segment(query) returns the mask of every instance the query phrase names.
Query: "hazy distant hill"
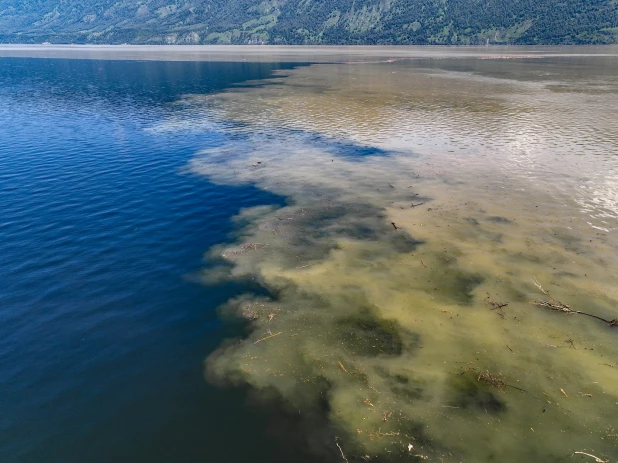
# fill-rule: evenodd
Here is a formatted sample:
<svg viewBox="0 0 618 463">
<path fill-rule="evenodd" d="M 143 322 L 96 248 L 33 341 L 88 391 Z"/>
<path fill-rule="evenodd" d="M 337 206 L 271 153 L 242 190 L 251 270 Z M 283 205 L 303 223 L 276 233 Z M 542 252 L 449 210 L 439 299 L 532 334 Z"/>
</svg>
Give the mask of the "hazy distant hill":
<svg viewBox="0 0 618 463">
<path fill-rule="evenodd" d="M 488 43 L 552 44 L 618 43 L 618 0 L 300 0 L 97 0 L 0 0 L 0 42 L 38 43 L 48 41 L 54 43 L 189 43 L 354 44 L 482 44 Z"/>
</svg>

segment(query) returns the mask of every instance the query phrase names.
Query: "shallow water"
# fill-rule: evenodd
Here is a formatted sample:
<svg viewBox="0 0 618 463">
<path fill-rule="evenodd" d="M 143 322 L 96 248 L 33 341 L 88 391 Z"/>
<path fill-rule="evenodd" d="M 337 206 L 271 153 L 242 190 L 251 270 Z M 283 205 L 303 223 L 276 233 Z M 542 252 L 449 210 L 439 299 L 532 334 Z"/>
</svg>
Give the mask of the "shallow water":
<svg viewBox="0 0 618 463">
<path fill-rule="evenodd" d="M 238 244 L 213 248 L 210 258 L 223 260 L 219 269 L 204 273 L 208 282 L 255 279 L 270 291 L 272 298 L 245 296 L 230 302 L 225 311 L 248 319 L 254 331 L 245 341 L 223 347 L 208 359 L 207 372 L 217 382 L 250 385 L 316 423 L 316 449 L 335 461 L 345 455 L 351 461 L 402 461 L 411 457 L 436 461 L 568 461 L 575 452 L 586 452 L 604 460 L 617 458 L 618 388 L 618 328 L 591 317 L 560 312 L 532 303 L 545 301 L 615 321 L 618 315 L 618 238 L 618 62 L 615 57 L 546 57 L 539 59 L 452 59 L 404 61 L 384 63 L 315 65 L 284 73 L 277 83 L 209 96 L 186 96 L 186 104 L 199 114 L 199 106 L 244 137 L 235 146 L 205 150 L 192 162 L 192 169 L 216 182 L 251 185 L 289 198 L 286 208 L 253 208 L 240 215 L 243 230 Z"/>
<path fill-rule="evenodd" d="M 618 329 L 590 316 L 555 311 L 531 303 L 538 300 L 593 314 L 609 321 L 618 317 L 617 257 L 618 193 L 618 60 L 614 49 L 522 49 L 336 48 L 303 50 L 199 49 L 3 47 L 0 55 L 57 56 L 63 60 L 0 59 L 2 131 L 2 194 L 10 206 L 3 215 L 2 253 L 10 284 L 2 290 L 2 344 L 2 461 L 379 461 L 594 461 L 589 455 L 618 462 Z M 233 63 L 151 63 L 65 60 L 73 55 L 83 58 L 229 60 Z M 275 62 L 283 55 L 286 62 L 325 62 L 296 68 Z"/>
</svg>

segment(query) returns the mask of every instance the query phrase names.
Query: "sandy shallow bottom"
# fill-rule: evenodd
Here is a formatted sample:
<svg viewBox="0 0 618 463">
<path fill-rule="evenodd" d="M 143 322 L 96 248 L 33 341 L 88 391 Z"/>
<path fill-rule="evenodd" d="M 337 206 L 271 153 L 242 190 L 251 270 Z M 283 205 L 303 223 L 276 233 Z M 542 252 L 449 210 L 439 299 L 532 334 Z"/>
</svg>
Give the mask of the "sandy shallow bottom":
<svg viewBox="0 0 618 463">
<path fill-rule="evenodd" d="M 288 206 L 247 208 L 238 216 L 237 242 L 211 248 L 203 281 L 208 284 L 235 279 L 254 279 L 269 291 L 270 298 L 248 294 L 229 301 L 221 315 L 247 319 L 248 338 L 228 342 L 207 359 L 207 379 L 226 385 L 248 385 L 306 423 L 308 444 L 327 461 L 435 461 L 439 462 L 618 461 L 618 326 L 611 326 L 618 316 L 618 78 L 618 63 L 614 57 L 515 59 L 424 59 L 375 63 L 314 65 L 283 73 L 277 78 L 213 96 L 187 95 L 181 102 L 184 112 L 153 131 L 216 125 L 230 134 L 230 143 L 198 154 L 187 169 L 221 184 L 250 183 L 288 198 Z"/>
</svg>

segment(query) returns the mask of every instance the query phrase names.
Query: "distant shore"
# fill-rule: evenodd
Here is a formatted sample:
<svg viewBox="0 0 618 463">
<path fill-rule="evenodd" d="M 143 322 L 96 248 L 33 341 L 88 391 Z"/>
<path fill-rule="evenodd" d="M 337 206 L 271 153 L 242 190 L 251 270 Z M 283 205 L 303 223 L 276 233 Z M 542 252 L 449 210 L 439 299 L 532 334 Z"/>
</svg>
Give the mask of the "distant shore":
<svg viewBox="0 0 618 463">
<path fill-rule="evenodd" d="M 392 46 L 312 46 L 240 45 L 66 45 L 44 44 L 36 45 L 0 44 L 0 57 L 60 58 L 116 60 L 191 61 L 242 61 L 283 62 L 337 62 L 363 60 L 449 58 L 489 58 L 502 59 L 571 56 L 591 56 L 618 57 L 618 45 L 584 46 Z"/>
</svg>

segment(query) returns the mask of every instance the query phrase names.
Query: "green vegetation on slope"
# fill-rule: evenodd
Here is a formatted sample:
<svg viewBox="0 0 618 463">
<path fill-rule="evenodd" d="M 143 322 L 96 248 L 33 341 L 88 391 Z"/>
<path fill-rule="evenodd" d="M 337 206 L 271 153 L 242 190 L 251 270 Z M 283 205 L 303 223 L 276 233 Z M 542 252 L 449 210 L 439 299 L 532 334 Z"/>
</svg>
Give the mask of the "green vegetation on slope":
<svg viewBox="0 0 618 463">
<path fill-rule="evenodd" d="M 0 0 L 0 41 L 18 43 L 126 43 L 169 44 L 230 43 L 313 44 L 532 44 L 587 44 L 618 43 L 618 2 L 614 0 L 266 0 L 101 0 Z"/>
</svg>

